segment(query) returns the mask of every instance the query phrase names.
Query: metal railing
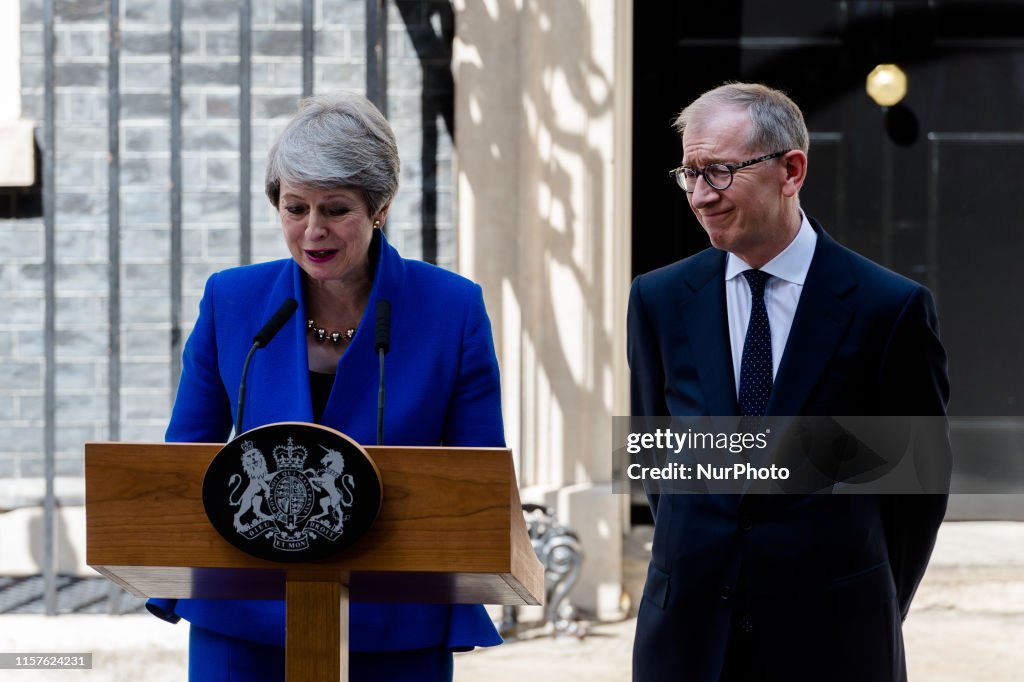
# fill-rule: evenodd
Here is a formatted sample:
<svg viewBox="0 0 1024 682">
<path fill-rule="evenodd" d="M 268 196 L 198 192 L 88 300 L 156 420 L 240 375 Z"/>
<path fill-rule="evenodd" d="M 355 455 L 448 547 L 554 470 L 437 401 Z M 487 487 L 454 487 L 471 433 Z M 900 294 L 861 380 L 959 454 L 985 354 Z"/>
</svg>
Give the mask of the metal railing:
<svg viewBox="0 0 1024 682">
<path fill-rule="evenodd" d="M 522 504 L 523 511 L 532 546 L 545 571 L 545 603 L 541 625 L 550 626 L 554 635 L 566 634 L 581 638 L 587 634 L 589 624 L 579 618 L 578 610 L 567 599 L 579 579 L 584 559 L 584 551 L 578 536 L 572 529 L 562 525 L 549 507 L 536 504 Z M 515 638 L 522 629 L 536 627 L 539 623 L 522 623 L 518 620 L 518 607 L 504 607 L 502 612 L 501 635 L 506 638 Z"/>
</svg>

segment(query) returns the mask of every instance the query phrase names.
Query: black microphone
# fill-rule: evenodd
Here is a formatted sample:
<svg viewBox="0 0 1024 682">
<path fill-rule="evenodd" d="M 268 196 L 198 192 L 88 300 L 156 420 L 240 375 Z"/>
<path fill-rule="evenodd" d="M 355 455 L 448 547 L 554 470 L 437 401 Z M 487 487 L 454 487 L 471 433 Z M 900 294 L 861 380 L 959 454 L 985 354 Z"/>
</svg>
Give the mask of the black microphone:
<svg viewBox="0 0 1024 682">
<path fill-rule="evenodd" d="M 389 300 L 379 300 L 376 307 L 375 350 L 386 354 L 389 350 L 390 336 L 390 320 L 391 308 Z"/>
<path fill-rule="evenodd" d="M 258 331 L 253 340 L 253 344 L 249 351 L 244 363 L 238 395 L 238 406 L 235 427 L 235 436 L 241 434 L 246 390 L 246 378 L 250 362 L 256 350 L 266 346 L 290 318 L 298 307 L 297 300 L 288 297 L 281 305 L 266 324 Z"/>
<path fill-rule="evenodd" d="M 253 340 L 254 347 L 261 348 L 267 345 L 294 313 L 298 306 L 297 300 L 288 297 L 282 304 L 266 324 L 258 331 Z"/>
<path fill-rule="evenodd" d="M 378 300 L 376 307 L 375 350 L 377 351 L 379 360 L 378 422 L 377 429 L 377 446 L 383 445 L 384 406 L 385 402 L 384 357 L 389 350 L 390 342 L 390 322 L 391 308 L 389 300 Z"/>
</svg>

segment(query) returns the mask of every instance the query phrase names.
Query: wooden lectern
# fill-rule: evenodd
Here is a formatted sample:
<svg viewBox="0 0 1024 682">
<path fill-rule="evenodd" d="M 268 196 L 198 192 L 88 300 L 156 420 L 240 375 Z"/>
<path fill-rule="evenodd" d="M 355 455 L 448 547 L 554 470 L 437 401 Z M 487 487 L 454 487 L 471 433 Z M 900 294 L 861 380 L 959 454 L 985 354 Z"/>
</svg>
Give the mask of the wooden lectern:
<svg viewBox="0 0 1024 682">
<path fill-rule="evenodd" d="M 317 562 L 283 564 L 255 558 L 232 546 L 216 532 L 203 510 L 202 487 L 207 466 L 223 445 L 217 444 L 88 443 L 86 449 L 87 564 L 138 596 L 171 598 L 286 599 L 287 681 L 312 682 L 348 680 L 348 600 L 435 603 L 540 604 L 544 593 L 544 573 L 530 543 L 521 509 L 511 454 L 508 449 L 486 448 L 366 447 L 384 482 L 384 503 L 374 526 L 357 544 L 334 557 Z"/>
</svg>

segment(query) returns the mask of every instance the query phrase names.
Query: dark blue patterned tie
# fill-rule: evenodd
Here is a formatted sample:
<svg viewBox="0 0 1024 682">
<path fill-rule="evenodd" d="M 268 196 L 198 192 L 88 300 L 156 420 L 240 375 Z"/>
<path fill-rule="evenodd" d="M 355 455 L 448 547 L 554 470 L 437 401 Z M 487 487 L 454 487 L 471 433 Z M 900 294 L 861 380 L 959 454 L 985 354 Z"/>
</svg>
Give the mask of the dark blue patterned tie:
<svg viewBox="0 0 1024 682">
<path fill-rule="evenodd" d="M 747 280 L 751 290 L 751 310 L 742 353 L 740 374 L 739 397 L 739 408 L 742 416 L 764 416 L 773 384 L 771 334 L 764 298 L 766 282 L 772 276 L 762 271 L 751 269 L 742 273 Z"/>
</svg>

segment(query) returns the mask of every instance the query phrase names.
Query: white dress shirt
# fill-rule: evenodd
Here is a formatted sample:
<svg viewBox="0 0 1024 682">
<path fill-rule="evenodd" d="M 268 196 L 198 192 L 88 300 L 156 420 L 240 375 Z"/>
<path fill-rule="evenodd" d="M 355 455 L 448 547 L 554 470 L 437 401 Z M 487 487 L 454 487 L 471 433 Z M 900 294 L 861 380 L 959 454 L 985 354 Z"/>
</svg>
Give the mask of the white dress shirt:
<svg viewBox="0 0 1024 682">
<path fill-rule="evenodd" d="M 767 281 L 764 297 L 771 332 L 773 380 L 777 373 L 817 242 L 817 235 L 801 210 L 802 223 L 796 237 L 784 250 L 760 269 L 773 276 Z M 728 321 L 737 395 L 739 391 L 740 373 L 743 347 L 751 310 L 751 292 L 747 279 L 740 274 L 751 267 L 741 259 L 730 252 L 727 257 L 725 272 L 725 284 Z"/>
</svg>

